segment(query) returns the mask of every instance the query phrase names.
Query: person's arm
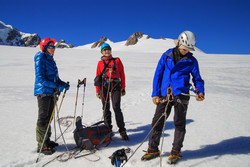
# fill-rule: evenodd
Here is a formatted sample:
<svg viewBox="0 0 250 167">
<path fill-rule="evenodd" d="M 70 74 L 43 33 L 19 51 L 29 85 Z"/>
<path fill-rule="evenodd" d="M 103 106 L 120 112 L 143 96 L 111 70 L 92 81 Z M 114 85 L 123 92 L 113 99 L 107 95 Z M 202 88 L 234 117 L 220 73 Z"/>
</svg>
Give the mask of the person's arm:
<svg viewBox="0 0 250 167">
<path fill-rule="evenodd" d="M 194 64 L 194 68 L 193 68 L 191 73 L 193 77 L 193 79 L 192 80 L 197 91 L 198 88 L 197 94 L 199 95 L 199 93 L 203 93 L 203 95 L 205 95 L 204 86 L 204 81 L 201 77 L 199 69 L 198 61 L 194 58 L 193 60 Z"/>
<path fill-rule="evenodd" d="M 99 76 L 100 75 L 102 71 L 101 70 L 101 65 L 102 61 L 99 61 L 97 65 L 96 74 L 96 76 Z M 98 86 L 96 86 L 96 93 L 99 93 L 100 91 Z"/>
<path fill-rule="evenodd" d="M 154 76 L 153 82 L 153 86 L 152 97 L 156 96 L 160 96 L 160 89 L 162 80 L 165 67 L 165 61 L 164 63 L 165 55 L 166 54 L 163 54 L 158 63 Z"/>
</svg>

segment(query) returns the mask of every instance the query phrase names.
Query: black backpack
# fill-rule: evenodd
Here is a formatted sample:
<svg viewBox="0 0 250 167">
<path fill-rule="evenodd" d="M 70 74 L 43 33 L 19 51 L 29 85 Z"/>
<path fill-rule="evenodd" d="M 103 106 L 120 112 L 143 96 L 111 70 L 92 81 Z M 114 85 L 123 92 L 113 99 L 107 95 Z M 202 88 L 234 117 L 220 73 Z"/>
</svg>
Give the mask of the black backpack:
<svg viewBox="0 0 250 167">
<path fill-rule="evenodd" d="M 74 131 L 74 137 L 77 147 L 82 149 L 91 150 L 101 145 L 102 144 L 110 142 L 112 137 L 114 136 L 111 129 L 106 126 L 103 121 L 98 122 L 90 126 L 86 127 L 82 125 L 82 122 L 81 117 L 78 116 L 76 119 L 76 128 Z"/>
</svg>

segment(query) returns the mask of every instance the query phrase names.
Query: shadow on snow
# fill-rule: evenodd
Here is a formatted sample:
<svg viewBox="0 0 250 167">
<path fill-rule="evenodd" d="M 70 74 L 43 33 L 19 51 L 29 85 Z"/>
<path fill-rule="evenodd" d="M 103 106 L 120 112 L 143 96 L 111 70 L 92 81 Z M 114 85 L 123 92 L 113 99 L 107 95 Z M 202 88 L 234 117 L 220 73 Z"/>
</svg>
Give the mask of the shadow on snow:
<svg viewBox="0 0 250 167">
<path fill-rule="evenodd" d="M 228 154 L 234 155 L 237 154 L 249 154 L 250 152 L 250 137 L 248 136 L 242 136 L 234 138 L 224 140 L 216 144 L 206 145 L 201 148 L 197 150 L 187 150 L 182 152 L 183 158 L 183 160 L 190 159 L 195 159 L 209 157 L 214 156 L 218 156 L 215 158 L 218 158 L 223 155 Z"/>
<path fill-rule="evenodd" d="M 140 144 L 148 134 L 150 131 L 152 127 L 151 124 L 150 124 L 143 126 L 139 126 L 135 129 L 127 129 L 127 130 L 129 137 L 130 140 L 129 141 L 125 143 L 127 147 L 128 146 L 131 146 Z M 113 142 L 111 142 L 111 144 L 107 147 L 116 147 L 124 145 L 124 143 L 126 141 L 121 140 L 118 131 L 113 138 Z M 165 126 L 165 130 L 164 137 L 170 136 L 166 133 L 168 130 L 176 128 L 175 127 L 173 121 L 167 121 Z M 187 119 L 186 122 L 187 125 L 195 121 L 189 119 Z M 171 142 L 172 144 L 172 140 L 171 138 Z M 148 138 L 147 139 L 148 141 Z"/>
</svg>

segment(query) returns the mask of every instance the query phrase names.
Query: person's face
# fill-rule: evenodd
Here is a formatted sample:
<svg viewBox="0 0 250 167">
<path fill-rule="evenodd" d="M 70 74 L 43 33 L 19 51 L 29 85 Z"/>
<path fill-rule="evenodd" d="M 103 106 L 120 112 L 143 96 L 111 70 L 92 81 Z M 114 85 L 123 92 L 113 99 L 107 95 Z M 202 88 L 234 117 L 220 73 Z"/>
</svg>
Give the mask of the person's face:
<svg viewBox="0 0 250 167">
<path fill-rule="evenodd" d="M 179 50 L 182 55 L 186 55 L 189 51 L 184 49 L 179 48 Z"/>
<path fill-rule="evenodd" d="M 103 55 L 107 57 L 111 55 L 111 49 L 109 48 L 103 50 Z"/>
<path fill-rule="evenodd" d="M 50 56 L 53 56 L 55 51 L 55 47 L 53 42 L 51 42 L 47 48 L 47 52 L 48 52 Z"/>
</svg>

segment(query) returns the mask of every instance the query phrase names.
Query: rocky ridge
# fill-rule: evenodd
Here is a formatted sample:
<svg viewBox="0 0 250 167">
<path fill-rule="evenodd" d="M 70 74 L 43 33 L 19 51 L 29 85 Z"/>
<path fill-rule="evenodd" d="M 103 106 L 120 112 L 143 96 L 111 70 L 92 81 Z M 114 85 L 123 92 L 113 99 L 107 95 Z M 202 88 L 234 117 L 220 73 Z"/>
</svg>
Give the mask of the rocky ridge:
<svg viewBox="0 0 250 167">
<path fill-rule="evenodd" d="M 7 25 L 1 21 L 0 22 L 0 45 L 18 46 L 35 47 L 39 45 L 41 41 L 41 39 L 38 34 L 34 33 L 35 34 L 24 33 L 13 27 L 11 25 Z M 61 40 L 56 43 L 56 47 L 59 48 L 70 48 L 75 47 L 71 44 L 65 44 L 67 43 L 63 40 Z"/>
</svg>

